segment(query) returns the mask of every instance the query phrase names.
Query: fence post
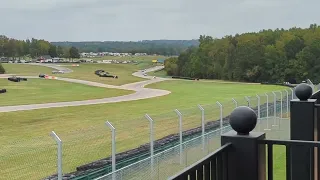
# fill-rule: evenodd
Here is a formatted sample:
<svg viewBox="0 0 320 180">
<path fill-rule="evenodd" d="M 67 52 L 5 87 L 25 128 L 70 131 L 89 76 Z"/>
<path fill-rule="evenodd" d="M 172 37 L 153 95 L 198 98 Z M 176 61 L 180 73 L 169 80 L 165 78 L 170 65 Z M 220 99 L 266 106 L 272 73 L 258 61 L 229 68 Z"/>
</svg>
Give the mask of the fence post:
<svg viewBox="0 0 320 180">
<path fill-rule="evenodd" d="M 304 83 L 296 86 L 295 93 L 298 99 L 291 100 L 290 105 L 291 103 L 290 118 L 290 139 L 293 140 L 314 141 L 315 121 L 314 123 L 315 115 L 315 109 L 316 99 L 309 99 L 312 94 L 312 87 Z M 314 148 L 309 148 L 296 146 L 291 148 L 291 164 L 292 180 L 310 179 L 314 179 Z"/>
<path fill-rule="evenodd" d="M 260 97 L 257 93 L 256 95 L 258 103 L 257 105 L 258 107 L 258 122 L 259 126 L 258 127 L 260 132 L 260 128 L 261 124 L 260 126 L 261 121 L 260 108 L 260 102 L 261 104 L 260 99 Z"/>
<path fill-rule="evenodd" d="M 108 121 L 105 122 L 105 123 L 110 129 L 112 133 L 112 179 L 115 180 L 116 178 L 115 174 L 116 168 L 116 149 L 115 134 L 115 130 L 116 130 L 112 124 Z"/>
<path fill-rule="evenodd" d="M 276 103 L 276 99 L 277 97 L 275 92 L 273 90 L 272 93 L 274 96 L 274 122 L 272 126 L 279 126 L 276 124 L 277 114 Z"/>
<path fill-rule="evenodd" d="M 238 103 L 237 102 L 233 97 L 232 100 L 234 103 L 237 109 L 238 105 Z"/>
<path fill-rule="evenodd" d="M 179 132 L 180 148 L 180 162 L 181 166 L 183 162 L 182 163 L 183 155 L 183 149 L 182 145 L 183 141 L 182 132 L 183 131 L 182 128 L 182 113 L 177 109 L 175 109 L 176 114 L 179 116 Z"/>
<path fill-rule="evenodd" d="M 150 126 L 150 150 L 151 166 L 152 173 L 153 175 L 153 170 L 154 158 L 153 160 L 154 156 L 154 147 L 153 142 L 154 144 L 153 140 L 154 142 L 153 133 L 153 119 L 147 114 L 145 114 L 145 117 L 149 120 Z"/>
<path fill-rule="evenodd" d="M 226 159 L 222 162 L 225 162 L 227 171 L 226 174 L 228 180 L 252 180 L 265 179 L 266 175 L 266 149 L 265 145 L 258 145 L 259 140 L 265 139 L 265 133 L 257 132 L 250 132 L 255 128 L 257 121 L 257 116 L 254 111 L 250 108 L 245 106 L 240 106 L 233 111 L 230 115 L 230 124 L 233 130 L 226 133 L 221 136 L 221 145 L 231 143 L 233 148 L 229 150 Z"/>
<path fill-rule="evenodd" d="M 58 146 L 57 151 L 57 161 L 58 173 L 57 171 L 58 176 L 58 180 L 62 180 L 62 172 L 63 174 L 62 169 L 62 142 L 58 135 L 53 131 L 49 134 L 54 138 L 54 139 L 56 142 Z"/>
<path fill-rule="evenodd" d="M 286 104 L 286 118 L 289 118 L 289 93 L 287 89 L 285 90 L 286 92 L 287 101 Z"/>
<path fill-rule="evenodd" d="M 290 88 L 291 92 L 292 92 L 292 96 L 291 98 L 293 101 L 294 97 L 294 93 L 293 88 Z"/>
<path fill-rule="evenodd" d="M 250 102 L 250 98 L 249 100 L 248 96 L 245 96 L 245 98 L 248 104 L 248 107 L 251 107 Z"/>
<path fill-rule="evenodd" d="M 223 106 L 218 100 L 216 103 L 220 108 L 220 134 L 223 134 Z"/>
<path fill-rule="evenodd" d="M 280 97 L 281 101 L 280 104 L 281 107 L 280 111 L 280 115 L 279 126 L 280 124 L 280 120 L 281 120 L 283 116 L 282 117 L 283 109 L 283 95 L 282 91 L 278 91 L 280 92 Z"/>
<path fill-rule="evenodd" d="M 266 117 L 267 123 L 267 128 L 263 129 L 266 130 L 271 130 L 269 127 L 269 110 L 268 112 L 269 106 L 269 98 L 267 97 L 269 97 L 267 93 L 265 93 L 265 94 L 267 98 L 267 103 L 266 101 L 267 109 L 266 107 L 267 113 L 266 111 L 267 115 Z"/>
<path fill-rule="evenodd" d="M 200 105 L 198 105 L 198 107 L 201 111 L 202 115 L 201 121 L 202 133 L 202 138 L 203 150 L 205 150 L 205 135 L 204 137 L 205 133 L 205 119 L 204 114 L 205 116 L 204 112 L 204 108 Z"/>
</svg>

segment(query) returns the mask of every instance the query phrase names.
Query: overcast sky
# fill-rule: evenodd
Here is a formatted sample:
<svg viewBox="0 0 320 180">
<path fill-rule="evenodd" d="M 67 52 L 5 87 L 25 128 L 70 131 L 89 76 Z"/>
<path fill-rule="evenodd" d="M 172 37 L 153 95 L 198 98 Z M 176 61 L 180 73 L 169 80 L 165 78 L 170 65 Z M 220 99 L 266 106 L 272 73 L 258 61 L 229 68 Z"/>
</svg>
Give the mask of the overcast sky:
<svg viewBox="0 0 320 180">
<path fill-rule="evenodd" d="M 201 34 L 210 35 L 214 37 L 220 37 L 226 35 L 251 31 L 257 31 L 264 28 L 289 28 L 293 26 L 302 27 L 307 27 L 312 23 L 320 24 L 320 17 L 319 12 L 320 0 L 0 0 L 0 16 L 1 20 L 0 29 L 0 33 L 13 38 L 21 39 L 32 38 L 30 37 L 45 39 L 51 41 L 116 41 L 163 39 L 197 39 Z"/>
</svg>

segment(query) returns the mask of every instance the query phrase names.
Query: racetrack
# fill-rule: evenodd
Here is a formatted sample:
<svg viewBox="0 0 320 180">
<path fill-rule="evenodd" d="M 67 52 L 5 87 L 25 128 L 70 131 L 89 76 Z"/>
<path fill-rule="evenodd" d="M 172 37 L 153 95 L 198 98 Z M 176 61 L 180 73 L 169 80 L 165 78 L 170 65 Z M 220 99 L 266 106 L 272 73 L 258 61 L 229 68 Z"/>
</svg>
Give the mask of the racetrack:
<svg viewBox="0 0 320 180">
<path fill-rule="evenodd" d="M 90 105 L 97 104 L 112 103 L 128 101 L 138 100 L 151 98 L 170 94 L 172 92 L 165 90 L 154 89 L 148 88 L 144 88 L 146 85 L 166 80 L 170 80 L 166 78 L 154 78 L 151 76 L 144 76 L 142 71 L 139 71 L 132 74 L 134 76 L 149 79 L 144 81 L 127 84 L 119 86 L 109 85 L 96 82 L 89 81 L 76 79 L 58 77 L 57 80 L 60 80 L 70 82 L 83 84 L 91 86 L 120 89 L 131 90 L 135 91 L 135 93 L 127 95 L 115 97 L 108 98 L 87 100 L 66 102 L 49 103 L 39 104 L 22 105 L 10 106 L 4 106 L 0 107 L 0 112 L 5 112 L 20 111 L 40 109 L 48 108 L 61 107 L 73 106 Z M 72 71 L 71 69 L 53 64 L 47 64 L 37 63 L 31 65 L 39 65 L 49 67 L 57 70 L 61 70 L 67 73 L 71 73 Z M 144 72 L 150 72 L 165 68 L 162 66 L 157 66 L 148 69 Z M 29 78 L 38 78 L 40 77 L 34 76 L 23 76 Z M 10 75 L 2 75 L 0 78 L 6 78 Z"/>
</svg>

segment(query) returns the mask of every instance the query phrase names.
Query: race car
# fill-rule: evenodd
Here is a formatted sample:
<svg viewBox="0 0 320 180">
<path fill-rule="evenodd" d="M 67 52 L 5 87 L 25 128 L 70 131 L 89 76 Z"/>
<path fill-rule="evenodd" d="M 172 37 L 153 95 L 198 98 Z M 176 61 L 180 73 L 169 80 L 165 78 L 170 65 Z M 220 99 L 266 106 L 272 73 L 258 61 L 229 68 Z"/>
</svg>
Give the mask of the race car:
<svg viewBox="0 0 320 180">
<path fill-rule="evenodd" d="M 39 74 L 40 79 L 41 78 L 46 78 L 44 77 L 48 75 L 45 74 Z"/>
</svg>

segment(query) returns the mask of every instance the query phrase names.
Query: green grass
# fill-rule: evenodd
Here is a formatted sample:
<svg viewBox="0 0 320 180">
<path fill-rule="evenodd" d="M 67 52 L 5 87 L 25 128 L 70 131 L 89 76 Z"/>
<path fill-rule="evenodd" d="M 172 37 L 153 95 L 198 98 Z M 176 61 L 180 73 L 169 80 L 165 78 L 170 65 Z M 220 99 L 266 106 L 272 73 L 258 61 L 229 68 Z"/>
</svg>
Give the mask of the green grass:
<svg viewBox="0 0 320 180">
<path fill-rule="evenodd" d="M 132 76 L 132 72 L 133 73 L 137 71 L 142 67 L 136 65 L 128 64 L 80 64 L 80 66 L 76 67 L 67 67 L 73 70 L 73 73 L 63 74 L 56 75 L 59 77 L 65 77 L 79 79 L 97 82 L 114 85 L 121 85 L 135 82 L 145 80 L 145 79 L 137 77 Z M 94 72 L 99 69 L 102 69 L 109 73 L 113 75 L 117 75 L 119 77 L 118 79 L 105 77 L 100 77 L 94 74 Z"/>
<path fill-rule="evenodd" d="M 42 103 L 61 102 L 80 100 L 97 99 L 124 95 L 129 94 L 134 92 L 124 90 L 95 87 L 74 83 L 65 82 L 63 81 L 43 79 L 28 79 L 28 81 L 22 81 L 18 83 L 9 81 L 6 79 L 0 79 L 0 89 L 4 88 L 7 89 L 7 93 L 0 94 L 1 99 L 0 106 L 2 106 L 32 104 Z"/>
<path fill-rule="evenodd" d="M 2 64 L 6 71 L 6 74 L 11 74 L 28 75 L 34 75 L 38 76 L 40 73 L 51 74 L 53 69 L 47 67 L 39 66 L 24 64 L 2 63 Z"/>
<path fill-rule="evenodd" d="M 230 113 L 234 107 L 231 101 L 232 97 L 239 98 L 239 104 L 242 101 L 244 96 L 276 90 L 284 89 L 284 87 L 266 85 L 230 83 L 209 81 L 167 81 L 146 86 L 149 88 L 156 88 L 170 90 L 172 93 L 166 96 L 136 101 L 85 106 L 46 109 L 20 112 L 0 113 L 1 121 L 0 131 L 3 136 L 0 136 L 0 144 L 3 148 L 0 150 L 1 160 L 0 168 L 5 170 L 3 178 L 12 178 L 14 172 L 38 179 L 51 174 L 55 173 L 55 143 L 48 134 L 50 131 L 55 130 L 62 140 L 64 145 L 64 172 L 74 171 L 75 167 L 110 155 L 111 149 L 110 134 L 109 130 L 105 127 L 104 123 L 107 119 L 115 126 L 117 133 L 117 152 L 121 152 L 136 147 L 149 141 L 149 125 L 147 120 L 143 117 L 147 112 L 154 119 L 155 137 L 157 139 L 169 134 L 178 132 L 178 126 L 177 117 L 173 110 L 177 108 L 184 114 L 183 125 L 184 130 L 194 127 L 200 126 L 201 115 L 199 109 L 195 106 L 198 104 L 212 104 L 208 106 L 203 106 L 206 110 L 206 118 L 211 119 L 219 119 L 219 110 L 214 102 L 219 101 L 225 106 L 225 114 Z M 37 157 L 31 162 L 28 157 Z M 12 179 L 18 179 L 24 177 L 16 177 Z M 12 143 L 18 140 L 21 142 Z"/>
<path fill-rule="evenodd" d="M 64 74 L 54 74 L 54 76 L 72 78 L 85 80 L 97 82 L 114 85 L 121 85 L 135 82 L 145 80 L 145 79 L 137 77 L 132 76 L 132 72 L 133 73 L 141 69 L 147 68 L 153 66 L 151 62 L 140 62 L 137 64 L 82 64 L 78 67 L 72 67 L 71 64 L 61 64 L 64 65 L 71 65 L 66 67 L 73 70 L 75 72 Z M 52 72 L 53 69 L 51 68 L 40 66 L 24 64 L 3 64 L 7 74 L 28 75 L 34 75 L 38 76 L 41 72 L 49 75 L 53 75 Z M 113 75 L 116 75 L 120 78 L 117 79 L 104 77 L 99 77 L 94 74 L 94 70 L 102 69 L 108 72 Z"/>
<path fill-rule="evenodd" d="M 171 77 L 169 76 L 168 76 L 165 70 L 162 70 L 154 72 L 149 72 L 148 75 L 150 76 L 165 77 Z"/>
</svg>

